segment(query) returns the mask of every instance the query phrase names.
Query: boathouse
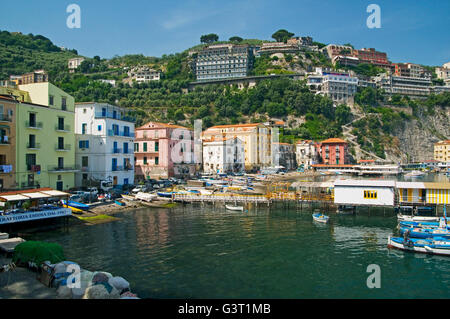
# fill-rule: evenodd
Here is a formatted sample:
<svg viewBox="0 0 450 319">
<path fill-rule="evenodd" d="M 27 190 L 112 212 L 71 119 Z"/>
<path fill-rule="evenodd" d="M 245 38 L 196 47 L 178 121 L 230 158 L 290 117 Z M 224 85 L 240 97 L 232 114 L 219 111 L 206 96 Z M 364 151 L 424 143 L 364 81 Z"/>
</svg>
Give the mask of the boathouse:
<svg viewBox="0 0 450 319">
<path fill-rule="evenodd" d="M 48 188 L 42 188 L 40 189 L 15 191 L 4 193 L 0 193 L 0 226 L 3 225 L 53 218 L 68 216 L 72 214 L 71 209 L 62 207 L 58 203 L 59 200 L 68 198 L 70 194 Z"/>
<path fill-rule="evenodd" d="M 443 204 L 450 204 L 450 183 L 426 182 L 397 182 L 396 185 L 398 190 L 399 200 L 400 205 L 425 205 L 434 204 L 438 205 Z"/>
<path fill-rule="evenodd" d="M 396 182 L 393 180 L 336 180 L 334 183 L 334 203 L 337 205 L 370 206 L 394 206 L 395 202 L 395 192 Z"/>
</svg>

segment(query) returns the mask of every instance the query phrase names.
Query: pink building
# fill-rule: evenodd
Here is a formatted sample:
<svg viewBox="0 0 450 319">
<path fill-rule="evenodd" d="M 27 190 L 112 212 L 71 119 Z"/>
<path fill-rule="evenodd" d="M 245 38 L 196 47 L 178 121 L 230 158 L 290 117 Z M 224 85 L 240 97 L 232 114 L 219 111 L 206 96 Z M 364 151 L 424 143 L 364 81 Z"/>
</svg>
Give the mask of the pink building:
<svg viewBox="0 0 450 319">
<path fill-rule="evenodd" d="M 134 147 L 135 161 L 135 179 L 139 181 L 146 179 L 158 179 L 172 177 L 186 177 L 195 173 L 194 154 L 193 131 L 183 126 L 154 122 L 150 122 L 140 127 L 135 129 L 135 143 Z"/>
<path fill-rule="evenodd" d="M 323 164 L 333 165 L 340 164 L 348 164 L 348 143 L 342 139 L 336 138 L 331 138 L 321 142 L 318 149 L 319 151 L 319 155 Z"/>
</svg>

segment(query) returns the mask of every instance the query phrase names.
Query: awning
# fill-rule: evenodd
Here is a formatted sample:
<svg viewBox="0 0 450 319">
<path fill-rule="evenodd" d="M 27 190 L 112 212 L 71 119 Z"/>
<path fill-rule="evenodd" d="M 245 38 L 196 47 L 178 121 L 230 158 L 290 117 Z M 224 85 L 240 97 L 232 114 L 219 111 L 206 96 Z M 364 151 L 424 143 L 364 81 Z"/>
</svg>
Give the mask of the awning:
<svg viewBox="0 0 450 319">
<path fill-rule="evenodd" d="M 38 199 L 51 197 L 51 196 L 42 192 L 35 192 L 33 193 L 23 193 L 20 195 L 26 196 L 32 199 Z"/>
<path fill-rule="evenodd" d="M 60 191 L 54 190 L 50 190 L 52 191 L 44 191 L 40 192 L 51 196 L 54 197 L 71 196 L 69 195 L 71 194 Z"/>
<path fill-rule="evenodd" d="M 5 195 L 0 197 L 0 199 L 1 199 L 5 201 L 16 201 L 27 200 L 30 198 L 19 194 L 16 195 Z"/>
</svg>

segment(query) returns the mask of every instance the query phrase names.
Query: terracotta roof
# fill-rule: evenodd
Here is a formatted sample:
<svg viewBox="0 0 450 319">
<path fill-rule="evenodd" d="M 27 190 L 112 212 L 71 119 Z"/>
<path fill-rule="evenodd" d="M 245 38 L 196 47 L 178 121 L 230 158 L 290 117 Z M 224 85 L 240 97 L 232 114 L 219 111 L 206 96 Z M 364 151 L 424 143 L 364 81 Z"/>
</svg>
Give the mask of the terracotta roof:
<svg viewBox="0 0 450 319">
<path fill-rule="evenodd" d="M 223 128 L 240 127 L 255 127 L 261 125 L 261 123 L 247 123 L 249 124 L 244 124 L 226 125 L 219 125 L 211 127 L 208 129 L 217 128 Z"/>
<path fill-rule="evenodd" d="M 330 138 L 326 140 L 321 142 L 323 144 L 342 143 L 346 143 L 347 145 L 347 142 L 346 141 L 339 138 Z"/>
<path fill-rule="evenodd" d="M 171 124 L 158 122 L 149 122 L 144 125 L 138 128 L 135 129 L 138 130 L 142 130 L 151 128 L 153 127 L 149 127 L 150 124 L 154 124 L 158 126 L 161 126 L 167 128 L 180 128 L 188 130 L 192 130 L 191 129 L 178 125 Z M 153 128 L 155 128 L 154 126 Z"/>
<path fill-rule="evenodd" d="M 436 143 L 434 144 L 437 145 L 435 144 L 444 145 L 450 144 L 450 140 L 442 140 L 444 141 L 440 141 Z"/>
</svg>

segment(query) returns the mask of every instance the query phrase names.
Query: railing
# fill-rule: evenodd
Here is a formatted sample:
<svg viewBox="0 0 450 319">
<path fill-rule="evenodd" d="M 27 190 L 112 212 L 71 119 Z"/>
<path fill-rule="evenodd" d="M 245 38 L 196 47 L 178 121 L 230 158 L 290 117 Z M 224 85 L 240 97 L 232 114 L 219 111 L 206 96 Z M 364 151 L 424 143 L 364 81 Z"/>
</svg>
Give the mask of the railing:
<svg viewBox="0 0 450 319">
<path fill-rule="evenodd" d="M 112 151 L 113 154 L 117 154 L 122 153 L 122 149 L 118 148 L 113 148 Z"/>
<path fill-rule="evenodd" d="M 96 118 L 107 118 L 120 120 L 125 121 L 132 122 L 134 123 L 136 119 L 134 117 L 127 115 L 125 115 L 121 116 L 120 113 L 116 113 L 115 117 L 114 114 L 115 113 L 109 112 L 104 113 L 102 112 L 96 112 L 95 115 Z"/>
<path fill-rule="evenodd" d="M 14 167 L 10 164 L 0 164 L 0 174 L 12 173 L 12 169 Z"/>
<path fill-rule="evenodd" d="M 70 125 L 59 125 L 59 124 L 55 126 L 55 130 L 57 131 L 70 132 L 71 128 Z"/>
<path fill-rule="evenodd" d="M 122 166 L 113 166 L 112 169 L 112 171 L 123 171 L 124 169 L 124 167 Z"/>
<path fill-rule="evenodd" d="M 129 137 L 134 137 L 134 132 L 117 131 L 111 129 L 107 131 L 108 136 L 112 136 Z"/>
<path fill-rule="evenodd" d="M 42 171 L 41 170 L 41 165 L 33 164 L 34 165 L 27 164 L 27 171 L 36 172 Z"/>
<path fill-rule="evenodd" d="M 9 115 L 5 114 L 0 114 L 0 122 L 12 122 L 12 118 Z"/>
<path fill-rule="evenodd" d="M 43 122 L 33 122 L 27 121 L 26 120 L 25 125 L 27 128 L 38 129 L 42 129 L 43 127 Z"/>
<path fill-rule="evenodd" d="M 73 171 L 77 171 L 78 169 L 74 166 L 56 166 L 52 165 L 54 166 L 48 166 L 48 172 L 56 172 Z"/>
<path fill-rule="evenodd" d="M 58 143 L 55 147 L 55 150 L 58 151 L 69 151 L 71 150 L 71 146 L 70 144 L 58 145 Z"/>
<path fill-rule="evenodd" d="M 30 149 L 40 149 L 41 145 L 40 147 L 40 143 L 27 143 L 27 148 Z"/>
</svg>

